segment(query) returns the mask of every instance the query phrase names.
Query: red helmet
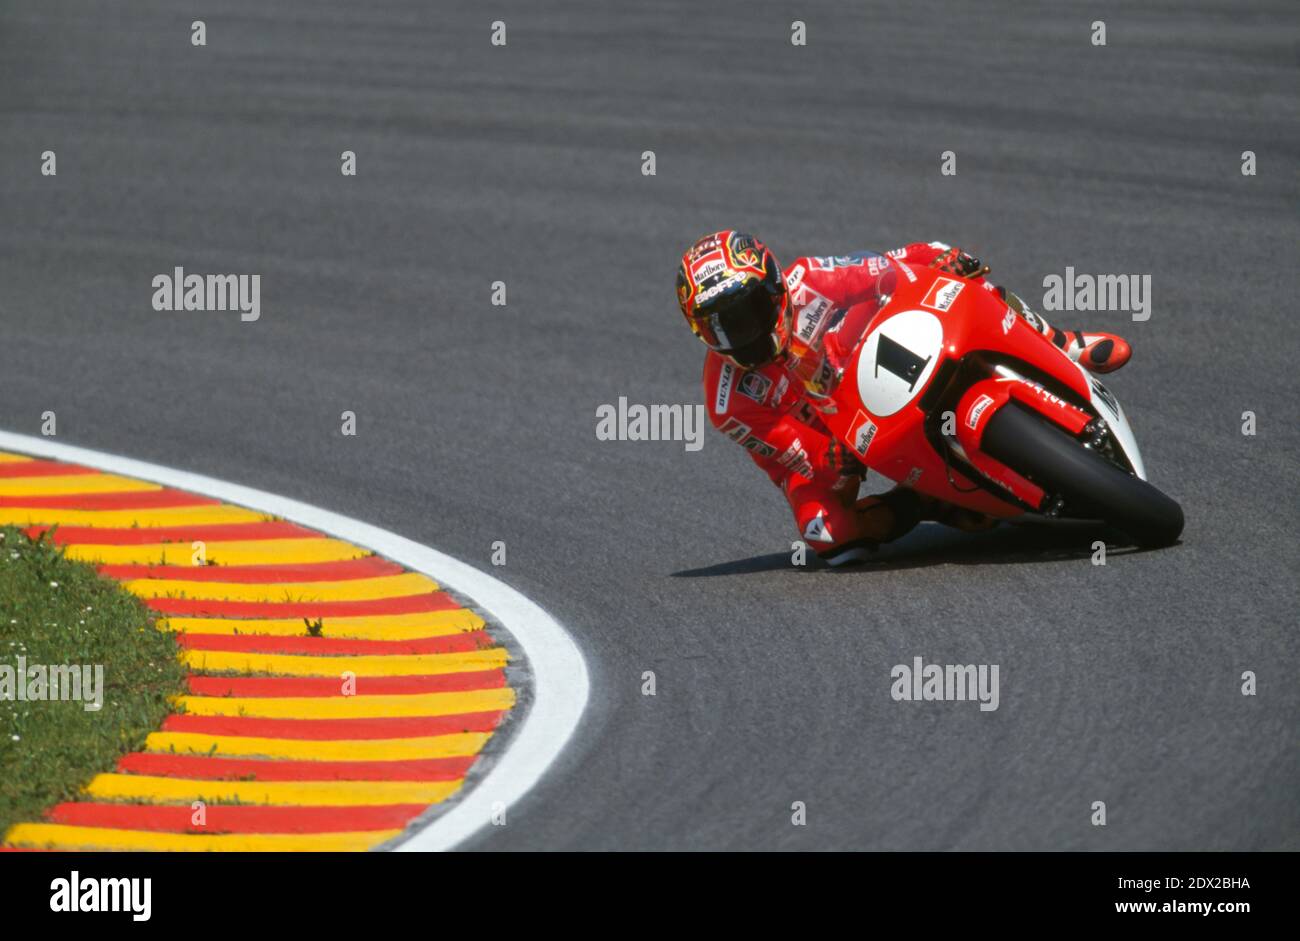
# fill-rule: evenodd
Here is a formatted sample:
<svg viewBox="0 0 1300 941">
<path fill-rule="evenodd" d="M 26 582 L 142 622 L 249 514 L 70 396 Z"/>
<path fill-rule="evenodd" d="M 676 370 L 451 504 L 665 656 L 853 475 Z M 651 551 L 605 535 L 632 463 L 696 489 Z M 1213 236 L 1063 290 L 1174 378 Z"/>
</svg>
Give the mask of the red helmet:
<svg viewBox="0 0 1300 941">
<path fill-rule="evenodd" d="M 752 236 L 727 229 L 697 240 L 683 255 L 676 280 L 679 305 L 693 332 L 708 346 L 743 368 L 754 368 L 772 362 L 787 350 L 792 331 L 791 308 L 780 264 L 764 244 Z"/>
</svg>

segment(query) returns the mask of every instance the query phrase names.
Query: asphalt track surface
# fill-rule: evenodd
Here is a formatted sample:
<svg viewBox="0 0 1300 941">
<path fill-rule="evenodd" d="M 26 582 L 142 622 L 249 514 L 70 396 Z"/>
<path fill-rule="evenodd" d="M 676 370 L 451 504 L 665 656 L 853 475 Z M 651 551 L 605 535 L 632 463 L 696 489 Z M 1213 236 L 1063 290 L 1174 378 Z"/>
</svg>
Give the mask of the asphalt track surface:
<svg viewBox="0 0 1300 941">
<path fill-rule="evenodd" d="M 593 675 L 592 700 L 576 739 L 546 779 L 474 848 L 1300 849 L 1297 652 L 1296 157 L 1300 147 L 1295 3 L 1006 4 L 668 4 L 209 2 L 199 14 L 159 1 L 116 8 L 54 1 L 3 5 L 0 39 L 0 425 L 33 435 L 53 409 L 61 440 L 223 477 L 375 522 L 491 571 L 550 610 L 580 642 Z M 603 402 L 699 402 L 701 349 L 680 323 L 671 288 L 676 255 L 699 234 L 732 224 L 762 234 L 783 259 L 941 239 L 971 248 L 1033 301 L 1047 273 L 1150 273 L 1154 288 L 1149 322 L 1108 311 L 1062 321 L 1128 335 L 1137 353 L 1110 385 L 1129 411 L 1153 481 L 1184 504 L 1189 522 L 1180 546 L 1089 563 L 1090 533 L 1011 529 L 971 536 L 926 526 L 848 574 L 790 567 L 791 524 L 781 497 L 738 449 L 712 432 L 698 454 L 672 442 L 597 442 L 594 409 Z M 1000 664 L 1001 708 L 892 702 L 889 669 L 918 655 L 930 662 Z M 262 274 L 262 314 L 153 312 L 151 278 L 179 264 L 192 272 Z M 206 19 L 208 47 L 189 45 L 190 20 Z M 506 20 L 508 46 L 489 46 L 490 20 Z M 340 151 L 358 153 L 358 176 L 339 174 Z M 341 411 L 357 412 L 358 437 L 340 436 Z M 58 177 L 37 172 L 45 149 L 57 151 Z M 492 541 L 507 542 L 507 566 L 489 567 Z M 1090 45 L 1091 20 L 1106 21 L 1108 46 Z M 789 43 L 793 18 L 807 22 L 808 46 Z M 1241 151 L 1256 151 L 1258 176 L 1241 176 Z M 957 177 L 939 174 L 942 151 L 957 152 Z M 488 303 L 495 280 L 508 283 L 507 307 Z M 1244 670 L 1258 673 L 1259 695 L 1240 695 Z M 1107 802 L 1108 826 L 1089 825 L 1095 800 Z M 1257 413 L 1258 435 L 1241 435 L 1242 411 Z M 642 151 L 656 151 L 656 176 L 641 175 Z M 792 802 L 806 803 L 807 826 L 791 826 Z M 645 670 L 656 672 L 657 696 L 641 695 Z"/>
</svg>

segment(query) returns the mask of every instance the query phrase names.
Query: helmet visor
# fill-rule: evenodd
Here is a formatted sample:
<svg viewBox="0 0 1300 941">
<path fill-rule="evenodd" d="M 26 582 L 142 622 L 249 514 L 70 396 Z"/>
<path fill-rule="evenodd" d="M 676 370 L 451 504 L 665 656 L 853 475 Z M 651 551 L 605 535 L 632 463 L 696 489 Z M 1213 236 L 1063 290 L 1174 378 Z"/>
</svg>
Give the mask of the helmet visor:
<svg viewBox="0 0 1300 941">
<path fill-rule="evenodd" d="M 775 334 L 769 333 L 744 346 L 727 351 L 722 353 L 743 369 L 751 369 L 763 366 L 773 361 L 778 355 L 778 346 Z"/>
<path fill-rule="evenodd" d="M 776 327 L 780 304 L 766 289 L 761 282 L 754 281 L 733 294 L 724 296 L 697 311 L 691 320 L 696 333 L 706 344 L 719 353 L 728 354 L 734 351 L 751 347 L 759 340 L 771 334 Z"/>
</svg>

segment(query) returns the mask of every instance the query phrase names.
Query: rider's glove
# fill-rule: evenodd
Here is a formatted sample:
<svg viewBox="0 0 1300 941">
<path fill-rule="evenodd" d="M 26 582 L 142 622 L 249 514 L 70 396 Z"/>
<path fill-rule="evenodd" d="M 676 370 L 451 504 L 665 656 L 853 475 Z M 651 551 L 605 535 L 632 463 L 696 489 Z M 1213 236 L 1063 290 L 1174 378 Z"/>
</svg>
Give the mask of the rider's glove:
<svg viewBox="0 0 1300 941">
<path fill-rule="evenodd" d="M 833 438 L 828 445 L 825 457 L 826 466 L 836 472 L 842 477 L 863 477 L 866 473 L 866 468 L 858 459 L 855 453 L 850 450 L 842 443 Z"/>
<path fill-rule="evenodd" d="M 930 267 L 953 274 L 968 278 L 978 277 L 987 273 L 990 269 L 976 258 L 958 248 L 954 247 L 949 249 L 932 261 Z"/>
</svg>

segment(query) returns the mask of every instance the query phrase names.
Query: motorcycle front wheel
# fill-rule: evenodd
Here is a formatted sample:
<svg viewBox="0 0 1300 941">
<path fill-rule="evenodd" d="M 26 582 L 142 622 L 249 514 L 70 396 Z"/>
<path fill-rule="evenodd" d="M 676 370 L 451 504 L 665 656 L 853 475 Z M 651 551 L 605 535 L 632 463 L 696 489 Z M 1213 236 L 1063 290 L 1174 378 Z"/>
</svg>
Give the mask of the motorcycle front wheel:
<svg viewBox="0 0 1300 941">
<path fill-rule="evenodd" d="M 1184 526 L 1184 515 L 1178 503 L 1145 481 L 1119 467 L 1047 421 L 1011 402 L 991 417 L 982 439 L 982 450 L 1063 501 L 1062 516 L 1101 520 L 1125 533 L 1140 547 L 1162 547 L 1176 542 Z"/>
</svg>

